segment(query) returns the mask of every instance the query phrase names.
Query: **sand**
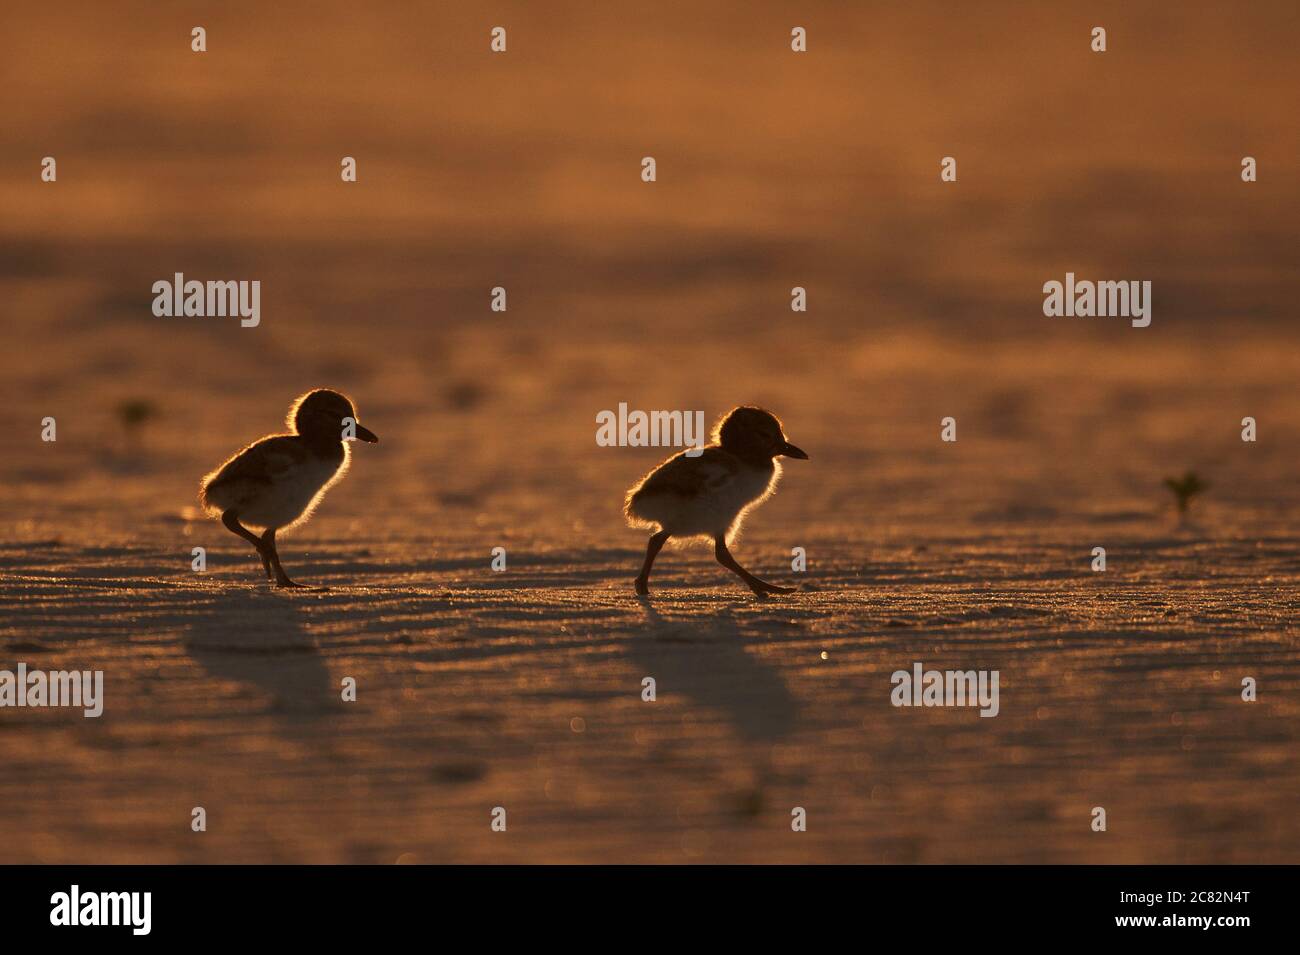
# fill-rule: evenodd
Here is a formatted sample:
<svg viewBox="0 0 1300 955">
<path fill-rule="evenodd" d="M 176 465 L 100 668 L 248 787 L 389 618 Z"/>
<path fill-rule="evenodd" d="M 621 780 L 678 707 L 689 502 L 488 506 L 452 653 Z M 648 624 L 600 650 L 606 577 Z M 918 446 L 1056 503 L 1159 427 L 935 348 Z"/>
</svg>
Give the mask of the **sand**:
<svg viewBox="0 0 1300 955">
<path fill-rule="evenodd" d="M 13 103 L 0 183 L 0 288 L 6 339 L 0 371 L 10 435 L 0 465 L 0 667 L 103 669 L 108 699 L 99 720 L 65 710 L 0 709 L 0 862 L 1300 862 L 1300 694 L 1297 284 L 1291 241 L 1300 201 L 1284 164 L 1300 147 L 1283 91 L 1295 90 L 1294 11 L 1284 4 L 1222 19 L 1212 5 L 1187 4 L 1176 32 L 1117 6 L 1107 12 L 1117 44 L 1103 71 L 1054 18 L 1012 5 L 936 19 L 938 8 L 809 20 L 824 55 L 799 68 L 782 54 L 789 18 L 777 5 L 681 24 L 658 9 L 515 15 L 505 63 L 466 45 L 488 34 L 468 12 L 441 11 L 441 28 L 314 6 L 314 21 L 240 4 L 212 15 L 208 61 L 169 47 L 190 25 L 98 12 L 25 12 L 4 59 L 28 94 Z M 770 406 L 811 460 L 789 462 L 778 494 L 754 513 L 733 552 L 744 565 L 798 594 L 757 601 L 702 548 L 665 551 L 645 603 L 631 592 L 646 541 L 621 519 L 622 494 L 663 452 L 596 445 L 596 413 L 622 403 L 641 409 L 703 409 L 710 421 L 738 402 Z M 382 443 L 356 447 L 351 473 L 280 550 L 288 571 L 324 592 L 270 591 L 250 548 L 197 511 L 197 481 L 234 449 L 278 427 L 291 399 L 316 385 L 347 390 Z M 1154 281 L 1153 325 L 1043 317 L 1040 284 L 1071 269 L 1086 277 Z M 263 323 L 152 317 L 150 285 L 173 274 L 263 282 Z M 1000 671 L 1000 713 L 892 707 L 890 674 L 923 665 Z M 1181 522 L 1161 481 L 1191 469 L 1211 485 Z M 122 400 L 146 400 L 157 413 L 134 431 L 114 411 Z M 940 192 L 938 157 L 958 152 L 961 192 Z M 58 186 L 37 183 L 32 156 L 60 155 Z M 1250 148 L 1269 175 L 1244 188 L 1235 167 Z M 642 155 L 660 158 L 657 193 L 636 178 Z M 339 155 L 359 156 L 356 190 L 337 181 Z M 789 311 L 791 286 L 809 288 L 809 312 Z M 495 285 L 509 287 L 509 311 L 488 310 Z M 957 442 L 939 441 L 942 417 L 957 418 Z M 57 418 L 58 441 L 39 440 L 43 417 Z M 1244 416 L 1257 419 L 1258 441 L 1239 439 Z"/>
<path fill-rule="evenodd" d="M 356 447 L 352 470 L 309 524 L 281 544 L 289 570 L 327 593 L 270 591 L 249 548 L 194 510 L 193 490 L 206 465 L 277 417 L 281 382 L 227 398 L 210 420 L 186 402 L 150 427 L 130 460 L 112 429 L 81 442 L 75 408 L 55 445 L 24 443 L 6 466 L 27 470 L 1 552 L 4 657 L 36 667 L 105 670 L 106 714 L 93 721 L 66 711 L 4 710 L 0 724 L 5 861 L 519 861 L 1294 862 L 1297 840 L 1296 503 L 1275 423 L 1292 394 L 1256 355 L 1252 402 L 1267 439 L 1243 444 L 1211 378 L 1193 387 L 1175 362 L 1139 415 L 1105 347 L 1077 351 L 1072 377 L 1043 379 L 1009 342 L 987 388 L 963 364 L 992 359 L 929 342 L 916 346 L 948 374 L 866 358 L 829 409 L 778 380 L 767 397 L 813 460 L 788 463 L 779 494 L 755 513 L 734 552 L 757 573 L 801 586 L 794 596 L 757 601 L 698 548 L 664 553 L 647 603 L 631 592 L 644 541 L 619 518 L 620 492 L 658 457 L 655 449 L 596 447 L 593 421 L 559 361 L 538 363 L 557 400 L 512 416 L 492 393 L 470 407 L 409 408 L 383 399 L 384 385 L 353 388 L 381 444 Z M 930 667 L 999 670 L 1000 714 L 890 706 L 890 673 L 919 661 Z M 1158 479 L 1187 463 L 1215 484 L 1181 526 Z M 937 412 L 948 401 L 958 417 L 958 442 L 940 443 Z M 614 355 L 587 379 L 596 392 L 622 375 Z M 1057 405 L 1051 391 L 1084 392 L 1090 381 L 1098 397 Z M 719 409 L 732 384 L 714 381 L 704 406 Z M 208 572 L 191 570 L 191 547 L 208 548 Z M 192 807 L 207 809 L 208 831 L 190 832 Z M 1094 806 L 1107 808 L 1108 832 L 1089 830 Z M 789 831 L 795 806 L 808 810 L 808 832 Z M 1091 572 L 1093 546 L 1107 547 L 1107 571 Z M 489 830 L 495 806 L 507 808 L 507 832 Z M 1245 676 L 1258 681 L 1258 702 L 1239 699 Z M 806 573 L 789 569 L 794 546 L 808 552 Z M 343 678 L 357 680 L 357 702 L 341 702 Z M 506 572 L 490 569 L 495 546 L 507 548 Z M 645 676 L 656 679 L 657 700 L 641 700 Z M 507 420 L 511 440 L 483 440 Z M 964 383 L 946 398 L 937 377 Z"/>
</svg>

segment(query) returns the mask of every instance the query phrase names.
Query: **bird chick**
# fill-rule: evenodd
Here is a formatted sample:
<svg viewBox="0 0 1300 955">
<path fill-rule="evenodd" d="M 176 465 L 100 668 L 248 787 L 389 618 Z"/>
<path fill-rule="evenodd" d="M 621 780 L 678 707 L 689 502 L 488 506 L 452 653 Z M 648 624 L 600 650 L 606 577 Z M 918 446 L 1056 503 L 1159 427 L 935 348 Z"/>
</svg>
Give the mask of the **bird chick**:
<svg viewBox="0 0 1300 955">
<path fill-rule="evenodd" d="M 729 412 L 714 429 L 713 442 L 694 458 L 682 451 L 659 465 L 626 494 L 625 513 L 631 526 L 653 528 L 642 569 L 635 582 L 636 593 L 645 596 L 649 591 L 649 575 L 656 556 L 670 538 L 707 538 L 713 541 L 718 562 L 741 577 L 756 595 L 792 592 L 794 588 L 773 585 L 751 574 L 735 560 L 728 548 L 748 512 L 772 494 L 781 473 L 780 456 L 807 460 L 808 454 L 786 440 L 780 421 L 770 412 L 756 407 L 738 407 Z"/>
<path fill-rule="evenodd" d="M 292 433 L 266 436 L 241 450 L 202 479 L 200 499 L 209 516 L 218 517 L 229 530 L 250 542 L 261 557 L 266 576 L 280 587 L 301 586 L 289 578 L 281 565 L 276 546 L 276 533 L 307 521 L 327 490 L 347 473 L 351 438 L 375 444 L 379 437 L 357 422 L 357 413 L 351 400 L 341 393 L 319 388 L 301 396 L 291 406 L 286 423 Z M 262 529 L 260 537 L 249 528 Z"/>
</svg>

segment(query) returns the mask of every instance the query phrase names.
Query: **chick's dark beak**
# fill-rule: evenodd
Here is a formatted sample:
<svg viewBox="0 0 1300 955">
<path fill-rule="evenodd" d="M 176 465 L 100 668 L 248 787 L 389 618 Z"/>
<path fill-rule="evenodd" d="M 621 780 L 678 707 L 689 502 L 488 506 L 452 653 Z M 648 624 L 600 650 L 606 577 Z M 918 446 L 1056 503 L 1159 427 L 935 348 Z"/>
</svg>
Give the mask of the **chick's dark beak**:
<svg viewBox="0 0 1300 955">
<path fill-rule="evenodd" d="M 360 424 L 356 424 L 355 429 L 355 436 L 357 440 L 363 441 L 369 443 L 378 443 L 379 439 L 374 433 Z"/>
<path fill-rule="evenodd" d="M 787 442 L 783 442 L 781 447 L 778 453 L 784 456 L 797 459 L 808 460 L 809 458 L 808 454 L 801 449 Z"/>
</svg>

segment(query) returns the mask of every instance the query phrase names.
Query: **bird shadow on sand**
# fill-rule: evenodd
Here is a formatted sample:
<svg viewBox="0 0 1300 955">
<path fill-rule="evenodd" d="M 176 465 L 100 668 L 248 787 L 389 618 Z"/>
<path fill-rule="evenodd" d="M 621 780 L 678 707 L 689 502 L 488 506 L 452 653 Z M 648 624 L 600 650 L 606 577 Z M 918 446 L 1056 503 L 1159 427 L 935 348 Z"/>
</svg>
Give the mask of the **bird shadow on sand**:
<svg viewBox="0 0 1300 955">
<path fill-rule="evenodd" d="M 778 779 L 772 767 L 772 747 L 794 731 L 799 718 L 799 706 L 781 674 L 745 648 L 746 640 L 732 610 L 727 609 L 706 616 L 664 617 L 646 600 L 642 600 L 644 624 L 627 642 L 627 655 L 638 673 L 655 678 L 657 695 L 665 699 L 680 695 L 719 714 L 734 733 L 738 743 L 738 756 L 747 763 L 752 787 L 735 794 L 735 812 L 753 817 L 761 811 L 768 787 Z"/>
<path fill-rule="evenodd" d="M 263 711 L 286 728 L 299 727 L 342 712 L 343 703 L 320 654 L 317 643 L 304 627 L 302 613 L 293 599 L 280 593 L 243 589 L 231 589 L 218 592 L 194 614 L 182 642 L 191 659 L 210 676 L 218 680 L 236 682 L 268 699 Z"/>
</svg>

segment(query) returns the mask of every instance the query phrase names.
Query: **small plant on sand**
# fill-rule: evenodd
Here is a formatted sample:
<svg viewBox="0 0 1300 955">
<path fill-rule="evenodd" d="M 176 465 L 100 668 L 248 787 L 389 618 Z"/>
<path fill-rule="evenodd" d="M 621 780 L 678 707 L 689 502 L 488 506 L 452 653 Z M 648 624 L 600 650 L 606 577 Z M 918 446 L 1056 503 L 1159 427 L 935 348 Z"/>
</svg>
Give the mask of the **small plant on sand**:
<svg viewBox="0 0 1300 955">
<path fill-rule="evenodd" d="M 137 398 L 120 401 L 115 408 L 116 417 L 121 425 L 129 447 L 138 445 L 144 427 L 159 416 L 159 410 L 156 404 L 148 399 Z"/>
<path fill-rule="evenodd" d="M 1194 471 L 1188 471 L 1180 478 L 1166 478 L 1164 484 L 1175 496 L 1178 513 L 1181 518 L 1185 518 L 1192 498 L 1208 489 L 1208 485 L 1204 483 Z"/>
</svg>

